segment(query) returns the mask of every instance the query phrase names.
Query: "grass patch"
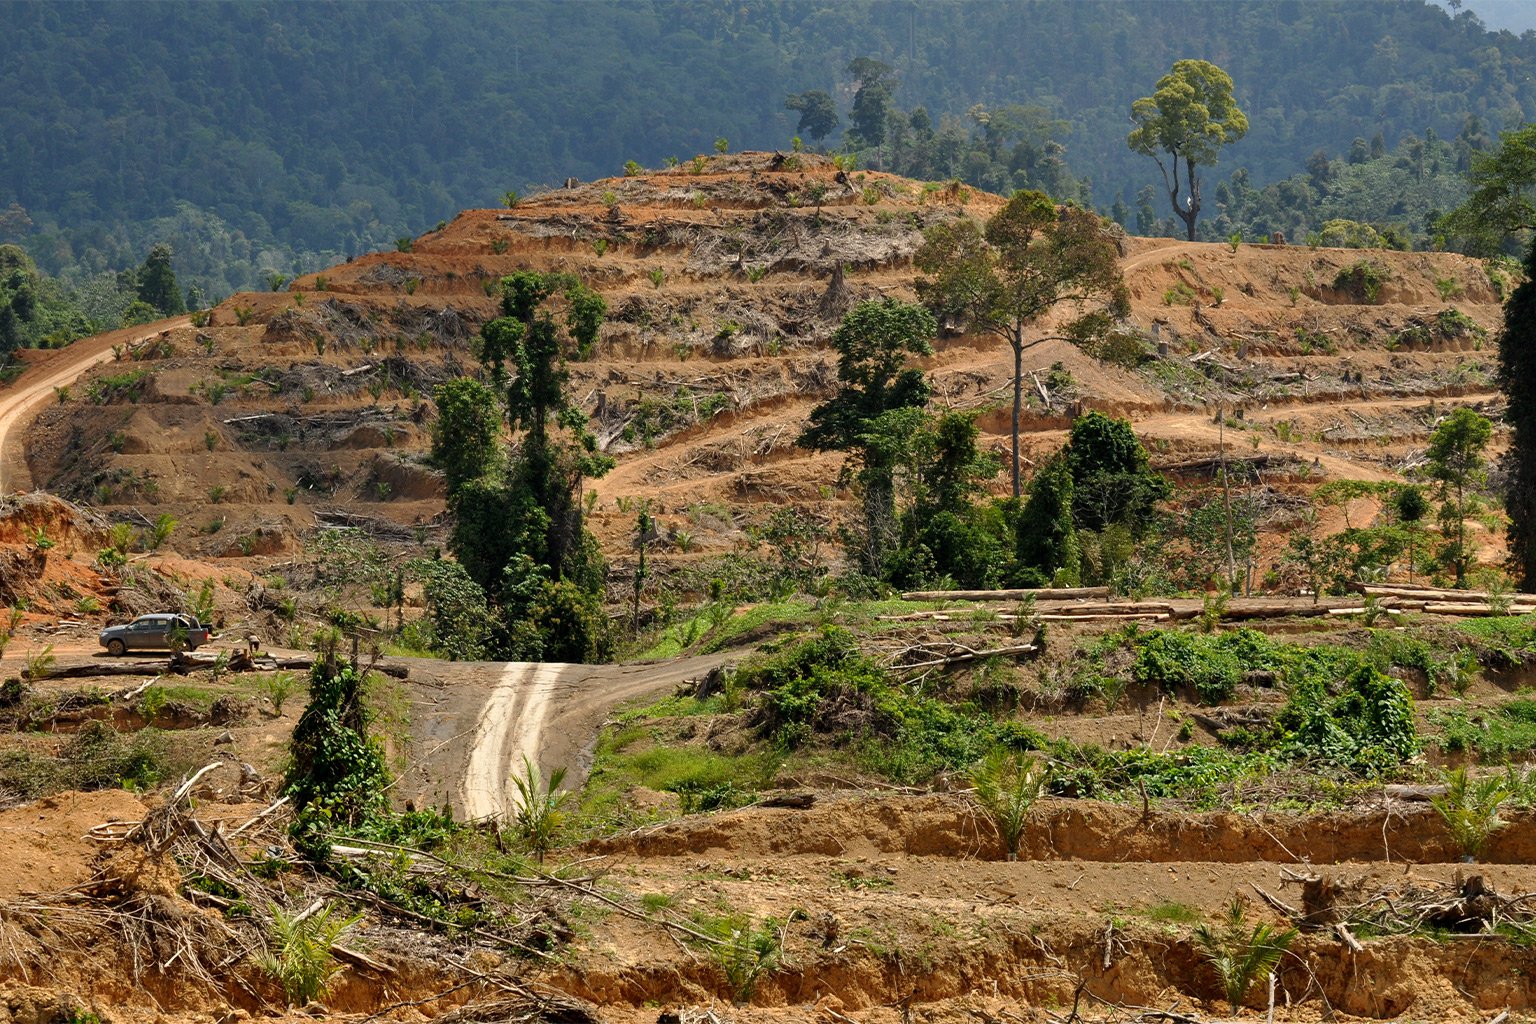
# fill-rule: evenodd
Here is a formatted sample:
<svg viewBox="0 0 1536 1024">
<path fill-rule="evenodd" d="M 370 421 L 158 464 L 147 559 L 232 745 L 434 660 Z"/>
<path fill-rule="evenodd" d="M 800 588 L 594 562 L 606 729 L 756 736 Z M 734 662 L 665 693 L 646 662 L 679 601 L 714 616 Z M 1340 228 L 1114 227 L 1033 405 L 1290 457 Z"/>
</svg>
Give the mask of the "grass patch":
<svg viewBox="0 0 1536 1024">
<path fill-rule="evenodd" d="M 1197 908 L 1180 902 L 1166 901 L 1148 907 L 1140 911 L 1141 915 L 1155 922 L 1177 924 L 1193 924 L 1204 920 L 1204 914 Z"/>
<path fill-rule="evenodd" d="M 658 703 L 624 712 L 623 720 L 600 736 L 588 781 L 582 791 L 575 826 L 577 832 L 592 835 L 658 818 L 655 812 L 637 813 L 627 797 L 635 787 L 677 794 L 682 811 L 712 810 L 745 804 L 773 778 L 783 759 L 767 749 L 731 754 L 683 744 L 695 733 L 693 721 L 706 703 L 687 698 L 668 697 Z"/>
<path fill-rule="evenodd" d="M 1443 731 L 1438 745 L 1445 753 L 1472 753 L 1483 763 L 1503 763 L 1514 757 L 1527 755 L 1536 750 L 1536 699 L 1517 698 L 1487 711 L 1468 712 L 1459 709 L 1430 715 L 1430 723 Z"/>
</svg>

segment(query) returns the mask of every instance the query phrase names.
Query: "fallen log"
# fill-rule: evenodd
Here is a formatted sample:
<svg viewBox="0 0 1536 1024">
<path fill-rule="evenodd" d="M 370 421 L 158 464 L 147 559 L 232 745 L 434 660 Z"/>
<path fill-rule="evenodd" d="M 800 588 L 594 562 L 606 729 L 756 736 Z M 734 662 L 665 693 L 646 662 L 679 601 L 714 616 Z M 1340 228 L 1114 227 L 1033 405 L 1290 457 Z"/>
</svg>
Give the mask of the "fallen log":
<svg viewBox="0 0 1536 1024">
<path fill-rule="evenodd" d="M 1137 621 L 1164 621 L 1173 617 L 1167 612 L 1141 612 L 1137 613 L 1125 612 L 1091 613 L 1086 612 L 1079 614 L 1066 614 L 1046 613 L 1035 616 L 1040 620 L 1047 622 Z"/>
<path fill-rule="evenodd" d="M 1497 610 L 1488 604 L 1437 602 L 1432 601 L 1425 604 L 1424 611 L 1429 614 L 1470 617 L 1504 615 L 1521 615 L 1536 612 L 1536 605 L 1527 604 L 1513 605 L 1504 610 Z"/>
<path fill-rule="evenodd" d="M 1488 596 L 1486 592 L 1481 591 L 1449 589 L 1407 584 L 1373 584 L 1351 583 L 1348 587 L 1351 591 L 1369 596 L 1432 600 L 1438 599 L 1448 601 L 1486 600 Z"/>
<path fill-rule="evenodd" d="M 158 671 L 157 663 L 138 662 L 125 664 L 96 664 L 55 667 L 47 670 L 43 677 L 53 679 L 82 678 L 109 676 L 128 676 L 143 677 L 146 673 Z"/>
<path fill-rule="evenodd" d="M 1220 616 L 1222 620 L 1234 620 L 1263 619 L 1293 617 L 1319 617 L 1335 614 L 1339 606 L 1324 604 L 1270 605 L 1244 605 L 1233 603 L 1223 610 Z M 1353 612 L 1359 609 L 1348 609 Z"/>
<path fill-rule="evenodd" d="M 1036 611 L 1043 613 L 1053 613 L 1070 614 L 1080 610 L 1095 614 L 1124 613 L 1128 614 L 1149 613 L 1172 614 L 1175 609 L 1173 605 L 1163 602 L 1118 602 L 1094 603 L 1070 602 L 1037 602 Z"/>
<path fill-rule="evenodd" d="M 901 595 L 904 601 L 1021 601 L 1032 597 L 1039 600 L 1090 598 L 1109 598 L 1109 587 L 1079 587 L 1075 588 L 1037 588 L 994 590 L 962 590 L 906 592 Z"/>
</svg>

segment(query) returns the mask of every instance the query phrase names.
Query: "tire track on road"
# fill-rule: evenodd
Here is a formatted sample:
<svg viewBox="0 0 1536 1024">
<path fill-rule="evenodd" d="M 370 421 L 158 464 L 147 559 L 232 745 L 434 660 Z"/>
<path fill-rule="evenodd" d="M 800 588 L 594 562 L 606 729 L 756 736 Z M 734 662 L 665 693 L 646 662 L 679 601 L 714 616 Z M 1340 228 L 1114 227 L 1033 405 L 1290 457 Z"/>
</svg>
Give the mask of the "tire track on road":
<svg viewBox="0 0 1536 1024">
<path fill-rule="evenodd" d="M 523 758 L 539 766 L 544 727 L 564 665 L 560 664 L 508 662 L 501 679 L 487 700 L 466 767 L 460 792 L 465 815 L 474 818 L 512 814 L 516 803 L 508 780 L 520 773 Z"/>
</svg>

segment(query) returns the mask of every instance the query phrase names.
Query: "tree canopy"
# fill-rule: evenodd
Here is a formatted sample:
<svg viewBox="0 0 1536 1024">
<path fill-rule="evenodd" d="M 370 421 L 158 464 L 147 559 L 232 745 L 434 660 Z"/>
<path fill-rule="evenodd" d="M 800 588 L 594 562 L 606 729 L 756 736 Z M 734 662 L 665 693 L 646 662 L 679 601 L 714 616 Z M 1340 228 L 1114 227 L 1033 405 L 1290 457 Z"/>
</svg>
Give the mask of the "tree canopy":
<svg viewBox="0 0 1536 1024">
<path fill-rule="evenodd" d="M 1123 313 L 1128 303 L 1118 265 L 1118 246 L 1095 214 L 1071 206 L 1059 208 L 1041 192 L 1019 191 L 981 228 L 968 217 L 930 227 L 914 261 L 925 276 L 917 281 L 918 296 L 941 318 L 1006 340 L 1014 354 L 1011 482 L 1015 496 L 1020 495 L 1019 446 L 1024 349 L 1047 340 L 1047 336 L 1025 337 L 1043 315 L 1061 305 L 1072 306 L 1075 316 L 1055 335 L 1082 345 L 1110 330 L 1113 315 Z"/>
<path fill-rule="evenodd" d="M 1248 131 L 1248 120 L 1233 98 L 1233 80 L 1225 71 L 1208 61 L 1187 59 L 1175 62 L 1170 72 L 1159 80 L 1153 95 L 1135 100 L 1130 111 L 1135 127 L 1126 139 L 1131 150 L 1153 158 L 1158 164 L 1174 211 L 1187 227 L 1188 239 L 1194 241 L 1197 219 L 1202 206 L 1202 182 L 1198 167 L 1215 165 L 1222 148 L 1241 139 Z"/>
<path fill-rule="evenodd" d="M 1536 120 L 1536 38 L 1488 31 L 1474 14 L 1421 2 L 1340 4 L 1329 0 L 1263 0 L 1215 6 L 1198 0 L 993 4 L 982 19 L 967 5 L 795 0 L 771 3 L 522 0 L 511 18 L 487 17 L 482 6 L 402 1 L 283 7 L 211 1 L 189 10 L 180 3 L 4 4 L 0 59 L 0 241 L 22 242 L 45 273 L 77 279 L 137 265 L 156 242 L 174 246 L 178 280 L 214 297 L 261 284 L 265 270 L 289 274 L 321 268 L 427 227 L 465 207 L 496 205 L 507 190 L 615 173 L 628 159 L 647 166 L 705 151 L 722 134 L 742 148 L 785 147 L 800 122 L 782 98 L 819 91 L 832 98 L 845 126 L 858 84 L 848 65 L 863 56 L 895 69 L 882 146 L 888 167 L 932 179 L 958 178 L 998 192 L 1035 187 L 1059 198 L 1132 208 L 1151 167 L 1122 143 L 1127 103 L 1183 57 L 1216 61 L 1236 78 L 1256 128 L 1238 148 L 1255 190 L 1296 173 L 1317 148 L 1342 159 L 1358 137 L 1390 153 L 1406 135 L 1454 137 L 1470 114 L 1493 134 Z M 971 116 L 979 103 L 993 120 L 1009 104 L 1039 113 L 994 129 Z M 998 40 L 1050 40 L 1019 63 Z M 827 144 L 848 141 L 833 127 Z"/>
<path fill-rule="evenodd" d="M 1464 201 L 1446 216 L 1441 227 L 1467 251 L 1479 255 L 1492 255 L 1518 243 L 1520 238 L 1529 238 L 1536 225 L 1536 124 L 1528 124 L 1502 135 L 1496 151 L 1472 156 L 1469 178 L 1470 193 Z"/>
<path fill-rule="evenodd" d="M 1525 260 L 1525 277 L 1504 307 L 1504 329 L 1499 340 L 1499 383 L 1508 401 L 1505 418 L 1511 430 L 1510 447 L 1504 458 L 1506 480 L 1505 507 L 1509 517 L 1508 536 L 1511 567 L 1522 591 L 1536 591 L 1536 240 L 1532 241 Z"/>
</svg>

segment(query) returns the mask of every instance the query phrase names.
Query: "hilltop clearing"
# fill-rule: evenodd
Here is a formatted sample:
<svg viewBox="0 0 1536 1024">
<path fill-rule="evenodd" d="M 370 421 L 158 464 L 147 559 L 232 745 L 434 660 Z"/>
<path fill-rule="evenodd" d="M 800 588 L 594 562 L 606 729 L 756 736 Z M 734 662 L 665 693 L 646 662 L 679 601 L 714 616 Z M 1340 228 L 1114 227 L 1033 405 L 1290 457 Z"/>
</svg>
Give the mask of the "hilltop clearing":
<svg viewBox="0 0 1536 1024">
<path fill-rule="evenodd" d="M 235 295 L 199 327 L 166 325 L 157 337 L 121 348 L 40 413 L 26 441 L 26 470 L 34 484 L 117 515 L 170 513 L 184 524 L 172 544 L 201 557 L 283 556 L 315 524 L 367 526 L 386 536 L 440 544 L 443 484 L 425 461 L 433 386 L 474 368 L 474 335 L 496 307 L 487 293 L 500 276 L 520 268 L 574 273 L 600 291 L 611 311 L 592 359 L 571 364 L 572 389 L 619 468 L 595 484 L 591 523 L 616 565 L 627 560 L 633 508 L 646 500 L 686 560 L 743 544 L 743 529 L 784 504 L 836 520 L 848 497 L 837 481 L 838 456 L 807 453 L 793 443 L 809 409 L 828 395 L 836 377 L 824 343 L 841 315 L 859 300 L 884 295 L 910 298 L 921 227 L 958 216 L 987 216 L 999 200 L 960 186 L 933 186 L 863 171 L 848 175 L 813 155 L 741 154 L 544 193 L 505 211 L 469 211 L 398 252 L 375 254 L 295 281 L 286 293 Z M 1032 460 L 1057 446 L 1072 416 L 1092 408 L 1131 418 L 1158 466 L 1193 483 L 1210 478 L 1224 434 L 1227 453 L 1257 467 L 1264 487 L 1292 493 L 1330 479 L 1385 480 L 1420 462 L 1430 428 L 1456 403 L 1493 412 L 1490 332 L 1498 326 L 1501 279 L 1461 255 L 1123 239 L 1124 267 L 1136 325 L 1152 358 L 1133 368 L 1094 361 L 1061 341 L 1029 348 L 1025 452 Z M 928 364 L 940 408 L 975 409 L 988 446 L 1004 449 L 1009 354 L 989 336 L 943 337 Z"/>
</svg>

